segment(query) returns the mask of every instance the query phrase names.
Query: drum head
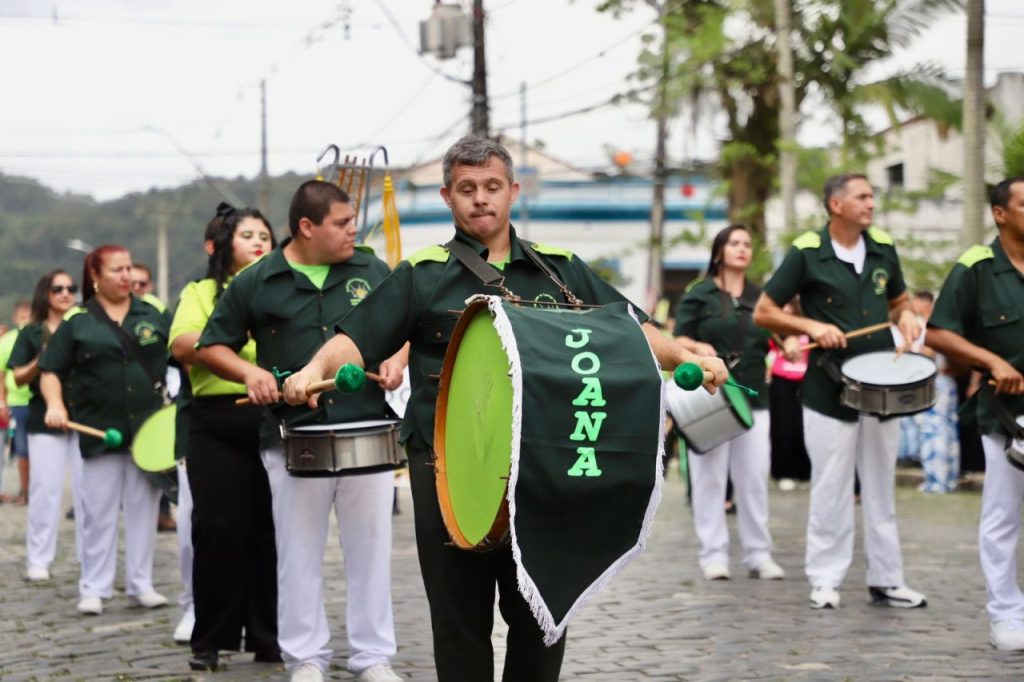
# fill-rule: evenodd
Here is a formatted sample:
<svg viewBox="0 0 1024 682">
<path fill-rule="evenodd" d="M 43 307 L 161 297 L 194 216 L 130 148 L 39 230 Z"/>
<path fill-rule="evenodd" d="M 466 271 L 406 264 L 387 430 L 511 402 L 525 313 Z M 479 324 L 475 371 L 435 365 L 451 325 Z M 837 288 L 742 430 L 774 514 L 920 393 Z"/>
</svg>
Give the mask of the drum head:
<svg viewBox="0 0 1024 682">
<path fill-rule="evenodd" d="M 510 467 L 512 439 L 512 383 L 509 373 L 509 361 L 491 321 L 488 309 L 485 304 L 466 326 L 460 339 L 452 337 L 451 345 L 458 348 L 447 382 L 438 401 L 438 420 L 443 419 L 443 437 L 434 445 L 438 455 L 438 489 L 446 482 L 448 502 L 452 518 L 468 546 L 476 546 L 489 534 L 505 498 Z M 456 348 L 449 347 L 449 357 Z"/>
<path fill-rule="evenodd" d="M 852 381 L 877 386 L 901 386 L 927 380 L 934 376 L 937 371 L 934 361 L 922 355 L 914 353 L 904 353 L 899 355 L 894 351 L 875 351 L 852 357 L 843 362 L 841 369 L 843 375 Z"/>
<path fill-rule="evenodd" d="M 132 456 L 135 463 L 141 470 L 149 472 L 163 472 L 175 468 L 174 449 L 175 437 L 176 405 L 170 405 L 162 408 L 149 417 L 137 431 L 131 447 Z"/>
<path fill-rule="evenodd" d="M 749 429 L 753 426 L 754 420 L 751 408 L 748 400 L 744 392 L 735 386 L 727 385 L 720 387 L 738 419 Z"/>
</svg>

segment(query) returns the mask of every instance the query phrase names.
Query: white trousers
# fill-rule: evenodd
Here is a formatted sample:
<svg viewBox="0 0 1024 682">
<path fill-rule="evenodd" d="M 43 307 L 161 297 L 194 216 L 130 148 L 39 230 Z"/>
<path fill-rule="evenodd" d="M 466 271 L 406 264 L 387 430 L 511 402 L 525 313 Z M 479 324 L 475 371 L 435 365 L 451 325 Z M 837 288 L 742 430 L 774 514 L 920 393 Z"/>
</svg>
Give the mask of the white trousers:
<svg viewBox="0 0 1024 682">
<path fill-rule="evenodd" d="M 271 488 L 277 550 L 278 598 L 278 642 L 288 670 L 303 662 L 312 662 L 325 672 L 328 668 L 332 653 L 327 647 L 330 635 L 324 604 L 323 563 L 332 505 L 337 519 L 340 544 L 344 555 L 347 591 L 347 632 L 350 651 L 347 667 L 354 674 L 379 663 L 387 663 L 396 652 L 390 585 L 391 516 L 394 491 L 394 478 L 391 472 L 363 475 L 317 478 L 292 477 L 286 470 L 282 445 L 261 452 Z"/>
<path fill-rule="evenodd" d="M 770 465 L 769 426 L 769 410 L 754 410 L 754 424 L 751 429 L 731 440 L 702 454 L 690 453 L 688 460 L 689 465 L 693 514 L 696 533 L 701 543 L 699 561 L 701 568 L 713 563 L 729 564 L 729 537 L 724 504 L 728 477 L 732 477 L 737 512 L 739 537 L 744 550 L 743 560 L 748 569 L 754 569 L 771 557 L 772 540 L 768 528 L 768 477 Z"/>
<path fill-rule="evenodd" d="M 83 551 L 81 576 L 79 584 L 80 596 L 112 597 L 116 567 L 119 511 L 123 506 L 125 534 L 125 582 L 127 595 L 138 595 L 153 591 L 152 574 L 160 491 L 131 460 L 131 456 L 125 453 L 101 455 L 83 459 L 82 482 L 83 519 L 82 523 Z"/>
<path fill-rule="evenodd" d="M 844 422 L 803 407 L 805 445 L 811 462 L 812 474 L 806 545 L 806 574 L 812 586 L 838 588 L 844 580 L 852 559 L 854 543 L 854 471 L 860 478 L 865 560 L 867 565 L 866 580 L 868 586 L 902 586 L 904 582 L 902 559 L 895 512 L 895 470 L 900 428 L 898 419 L 881 420 L 862 414 L 857 422 Z"/>
<path fill-rule="evenodd" d="M 985 576 L 987 592 L 987 609 L 990 619 L 995 622 L 1011 619 L 1024 619 L 1024 597 L 1018 584 L 1016 553 L 1021 527 L 1021 508 L 1024 497 L 1024 473 L 1008 463 L 1004 450 L 1007 437 L 998 435 L 982 435 L 986 464 L 979 535 L 980 562 Z"/>
<path fill-rule="evenodd" d="M 185 612 L 193 609 L 192 571 L 193 567 L 192 527 L 191 523 L 193 503 L 186 470 L 185 460 L 183 459 L 177 463 L 178 489 L 177 514 L 176 519 L 179 550 L 179 567 L 182 584 L 182 590 L 178 598 L 178 602 Z"/>
<path fill-rule="evenodd" d="M 57 536 L 62 512 L 62 500 L 67 466 L 71 470 L 73 507 L 75 516 L 75 558 L 81 563 L 81 525 L 83 516 L 80 481 L 82 466 L 77 433 L 64 434 L 28 433 L 30 480 L 30 486 L 26 533 L 27 567 L 49 568 L 56 556 Z"/>
</svg>

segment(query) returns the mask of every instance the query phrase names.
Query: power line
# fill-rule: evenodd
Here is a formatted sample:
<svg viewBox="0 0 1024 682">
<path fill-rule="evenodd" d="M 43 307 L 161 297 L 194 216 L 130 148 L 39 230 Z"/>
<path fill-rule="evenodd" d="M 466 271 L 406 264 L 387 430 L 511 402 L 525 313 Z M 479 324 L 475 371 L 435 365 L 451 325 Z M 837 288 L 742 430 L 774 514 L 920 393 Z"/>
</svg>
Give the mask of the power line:
<svg viewBox="0 0 1024 682">
<path fill-rule="evenodd" d="M 383 13 L 403 43 L 418 59 L 424 66 L 445 79 L 463 85 L 470 85 L 469 81 L 449 75 L 426 59 L 415 46 L 408 37 L 386 4 L 381 0 L 375 0 L 376 4 Z"/>
</svg>

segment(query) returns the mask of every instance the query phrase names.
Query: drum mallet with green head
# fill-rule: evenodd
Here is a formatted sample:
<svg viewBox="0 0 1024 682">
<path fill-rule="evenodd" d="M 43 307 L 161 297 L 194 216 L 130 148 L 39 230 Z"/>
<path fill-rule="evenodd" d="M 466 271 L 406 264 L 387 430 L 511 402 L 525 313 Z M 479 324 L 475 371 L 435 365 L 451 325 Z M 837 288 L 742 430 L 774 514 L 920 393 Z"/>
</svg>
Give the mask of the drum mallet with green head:
<svg viewBox="0 0 1024 682">
<path fill-rule="evenodd" d="M 341 393 L 353 393 L 363 388 L 368 378 L 379 383 L 383 379 L 377 374 L 367 372 L 356 364 L 348 363 L 339 368 L 333 380 L 327 380 L 310 385 L 307 389 L 308 395 L 337 388 Z"/>
<path fill-rule="evenodd" d="M 118 429 L 110 428 L 105 431 L 75 422 L 69 421 L 66 427 L 77 432 L 95 437 L 103 440 L 105 446 L 112 449 L 120 447 L 124 441 L 122 433 Z"/>
<path fill-rule="evenodd" d="M 684 390 L 691 391 L 701 387 L 705 381 L 705 371 L 697 363 L 687 362 L 679 365 L 675 370 L 673 376 L 675 384 Z M 738 384 L 730 378 L 724 384 L 734 387 L 744 392 L 749 396 L 754 397 L 758 396 L 758 391 L 748 387 Z"/>
</svg>

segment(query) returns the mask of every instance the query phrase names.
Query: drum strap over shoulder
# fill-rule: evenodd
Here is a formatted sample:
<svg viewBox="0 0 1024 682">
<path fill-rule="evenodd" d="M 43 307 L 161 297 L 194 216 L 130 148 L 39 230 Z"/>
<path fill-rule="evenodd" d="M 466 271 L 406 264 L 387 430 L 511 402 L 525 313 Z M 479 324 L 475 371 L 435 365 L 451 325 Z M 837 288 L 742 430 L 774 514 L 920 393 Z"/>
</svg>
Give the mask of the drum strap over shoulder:
<svg viewBox="0 0 1024 682">
<path fill-rule="evenodd" d="M 136 340 L 128 334 L 124 328 L 112 320 L 97 300 L 93 298 L 85 304 L 85 308 L 100 321 L 111 329 L 126 355 L 138 363 L 152 384 L 154 392 L 161 397 L 165 406 L 171 404 L 164 377 L 153 367 L 143 354 L 141 348 Z"/>
<path fill-rule="evenodd" d="M 519 298 L 504 285 L 505 276 L 491 266 L 471 247 L 463 242 L 454 238 L 443 246 L 451 253 L 486 286 L 498 288 L 504 295 L 510 298 Z M 577 297 L 560 279 L 551 267 L 536 253 L 531 242 L 519 239 L 524 251 L 527 256 L 547 277 L 553 281 L 568 302 L 574 305 L 582 305 L 583 301 Z"/>
<path fill-rule="evenodd" d="M 1000 423 L 1014 439 L 1024 439 L 1024 428 L 1019 425 L 1014 417 L 995 393 L 993 388 L 985 381 L 981 389 L 983 391 L 987 391 L 990 399 L 987 403 Z"/>
</svg>

